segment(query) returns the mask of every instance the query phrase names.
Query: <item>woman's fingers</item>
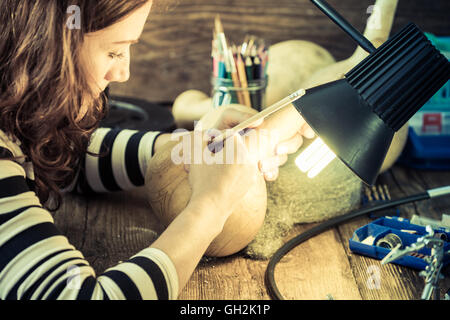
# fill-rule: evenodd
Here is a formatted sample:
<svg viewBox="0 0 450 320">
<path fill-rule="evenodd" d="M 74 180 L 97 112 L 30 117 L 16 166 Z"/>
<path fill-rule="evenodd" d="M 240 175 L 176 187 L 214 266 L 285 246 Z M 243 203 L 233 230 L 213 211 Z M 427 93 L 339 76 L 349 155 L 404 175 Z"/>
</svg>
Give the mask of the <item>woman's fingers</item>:
<svg viewBox="0 0 450 320">
<path fill-rule="evenodd" d="M 303 134 L 301 135 L 308 139 L 311 139 L 315 137 L 315 133 L 310 126 L 306 123 L 302 126 L 300 133 Z"/>
<path fill-rule="evenodd" d="M 278 155 L 280 156 L 275 156 L 267 159 L 261 160 L 259 163 L 259 169 L 262 174 L 263 174 L 266 181 L 273 181 L 277 179 L 279 172 L 279 167 L 286 163 L 288 156 L 286 155 Z"/>
<path fill-rule="evenodd" d="M 219 130 L 228 129 L 232 128 L 241 123 L 247 120 L 251 117 L 257 113 L 257 111 L 253 109 L 248 108 L 248 111 L 243 111 L 236 109 L 231 106 L 222 113 L 218 126 L 217 126 Z M 254 128 L 259 126 L 263 123 L 263 119 L 261 119 L 252 124 L 248 127 Z"/>
<path fill-rule="evenodd" d="M 277 166 L 276 168 L 270 171 L 264 173 L 264 179 L 269 182 L 274 181 L 278 178 L 279 172 L 279 170 Z"/>
<path fill-rule="evenodd" d="M 276 150 L 276 154 L 279 155 L 285 155 L 294 153 L 300 148 L 303 143 L 303 139 L 301 135 L 296 133 L 293 137 L 288 140 L 284 141 L 277 145 Z"/>
</svg>

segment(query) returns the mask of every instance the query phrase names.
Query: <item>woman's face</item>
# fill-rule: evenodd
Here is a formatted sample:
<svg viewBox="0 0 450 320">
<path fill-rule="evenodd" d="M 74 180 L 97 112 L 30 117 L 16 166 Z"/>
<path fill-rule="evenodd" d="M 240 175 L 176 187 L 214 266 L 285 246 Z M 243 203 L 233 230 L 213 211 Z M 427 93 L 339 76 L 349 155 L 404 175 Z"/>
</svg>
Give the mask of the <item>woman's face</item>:
<svg viewBox="0 0 450 320">
<path fill-rule="evenodd" d="M 105 90 L 109 83 L 114 82 L 123 82 L 127 81 L 130 75 L 130 46 L 137 42 L 142 32 L 153 2 L 150 0 L 143 6 L 136 10 L 120 21 L 104 29 L 94 32 L 86 34 L 81 53 L 83 63 L 88 74 L 87 75 L 94 92 L 98 95 Z"/>
</svg>

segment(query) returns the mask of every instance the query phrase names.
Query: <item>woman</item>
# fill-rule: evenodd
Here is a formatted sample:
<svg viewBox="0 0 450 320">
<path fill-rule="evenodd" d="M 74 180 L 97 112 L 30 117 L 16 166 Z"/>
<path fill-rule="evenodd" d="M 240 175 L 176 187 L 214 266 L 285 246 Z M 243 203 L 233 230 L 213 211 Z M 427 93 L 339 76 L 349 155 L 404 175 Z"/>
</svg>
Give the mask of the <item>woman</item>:
<svg viewBox="0 0 450 320">
<path fill-rule="evenodd" d="M 267 180 L 276 179 L 278 167 L 286 160 L 287 154 L 297 151 L 302 142 L 300 133 L 309 136 L 311 132 L 295 110 L 279 115 L 277 121 L 267 122 L 254 129 L 268 128 L 275 123 L 282 121 L 294 122 L 294 130 L 280 138 L 276 144 L 265 147 L 265 153 L 252 160 L 240 136 L 226 141 L 244 152 L 245 164 L 217 165 L 198 164 L 187 166 L 192 193 L 188 206 L 169 226 L 150 247 L 137 253 L 128 260 L 97 276 L 84 258 L 55 227 L 49 211 L 59 207 L 62 191 L 99 192 L 129 189 L 143 184 L 147 164 L 152 155 L 171 136 L 157 132 L 140 132 L 99 128 L 99 122 L 105 115 L 105 98 L 102 93 L 110 82 L 125 82 L 129 76 L 130 46 L 138 40 L 152 6 L 152 0 L 125 0 L 73 1 L 55 0 L 19 1 L 5 0 L 0 3 L 0 206 L 0 299 L 175 299 L 187 281 L 212 240 L 219 234 L 235 203 L 244 197 L 247 191 L 239 181 L 252 181 L 257 174 L 264 174 Z M 218 127 L 224 128 L 233 126 L 251 115 L 233 111 L 224 114 Z M 197 147 L 205 148 L 204 142 Z"/>
</svg>

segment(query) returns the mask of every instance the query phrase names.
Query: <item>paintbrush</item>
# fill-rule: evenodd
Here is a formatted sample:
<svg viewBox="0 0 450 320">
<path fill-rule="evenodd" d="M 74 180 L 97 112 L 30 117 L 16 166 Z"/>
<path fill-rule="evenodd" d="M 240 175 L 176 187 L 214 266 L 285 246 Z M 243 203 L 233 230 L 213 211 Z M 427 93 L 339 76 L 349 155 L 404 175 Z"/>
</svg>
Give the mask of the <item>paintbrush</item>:
<svg viewBox="0 0 450 320">
<path fill-rule="evenodd" d="M 301 97 L 305 94 L 305 89 L 301 89 L 270 106 L 246 120 L 232 128 L 223 132 L 214 138 L 209 142 L 208 147 L 211 152 L 216 152 L 222 149 L 224 141 L 230 137 L 238 133 L 242 134 L 246 132 L 246 129 L 249 129 L 250 126 L 259 121 L 289 105 Z"/>
</svg>

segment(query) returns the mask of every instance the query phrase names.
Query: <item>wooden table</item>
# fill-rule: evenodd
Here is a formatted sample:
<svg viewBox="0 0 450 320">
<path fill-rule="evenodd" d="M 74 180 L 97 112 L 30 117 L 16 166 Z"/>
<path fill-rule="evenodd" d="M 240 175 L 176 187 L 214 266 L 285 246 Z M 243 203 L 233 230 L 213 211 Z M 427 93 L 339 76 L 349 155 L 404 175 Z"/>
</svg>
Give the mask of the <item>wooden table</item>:
<svg viewBox="0 0 450 320">
<path fill-rule="evenodd" d="M 283 258 L 276 268 L 275 277 L 280 290 L 287 299 L 325 299 L 378 300 L 419 299 L 424 286 L 424 282 L 418 271 L 392 264 L 382 266 L 379 261 L 352 253 L 349 249 L 348 242 L 355 229 L 370 222 L 369 218 L 363 217 L 349 222 L 328 231 L 300 245 Z M 98 274 L 121 261 L 126 260 L 134 254 L 151 244 L 162 230 L 157 220 L 150 210 L 145 199 L 144 190 L 140 188 L 132 192 L 125 192 L 86 197 L 68 194 L 60 210 L 54 213 L 56 224 L 76 248 L 82 252 Z M 268 261 L 258 261 L 249 259 L 239 253 L 226 258 L 204 259 L 199 265 L 181 294 L 179 299 L 269 299 L 264 282 L 264 274 Z M 450 184 L 450 171 L 444 172 L 418 171 L 396 166 L 379 177 L 378 183 L 387 184 L 393 199 L 422 192 L 427 189 Z M 401 206 L 401 217 L 410 218 L 414 214 L 439 219 L 441 214 L 450 213 L 450 196 Z M 285 239 L 287 240 L 314 225 L 307 224 L 296 226 Z M 442 282 L 444 289 L 450 288 L 450 282 L 448 278 Z"/>
</svg>

